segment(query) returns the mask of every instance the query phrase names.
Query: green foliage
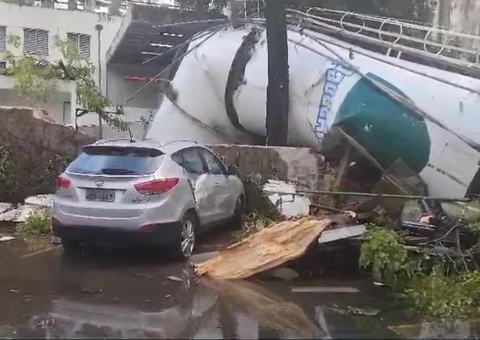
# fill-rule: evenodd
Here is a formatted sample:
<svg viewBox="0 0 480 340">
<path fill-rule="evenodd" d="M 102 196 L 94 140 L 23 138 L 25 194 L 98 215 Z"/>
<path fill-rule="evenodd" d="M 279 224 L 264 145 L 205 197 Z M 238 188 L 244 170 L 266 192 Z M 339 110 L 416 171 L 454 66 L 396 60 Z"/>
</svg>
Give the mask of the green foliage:
<svg viewBox="0 0 480 340">
<path fill-rule="evenodd" d="M 480 300 L 480 271 L 463 272 L 459 275 L 447 276 L 440 268 L 435 268 L 431 274 L 418 277 L 411 281 L 408 288 L 404 291 L 403 296 L 409 307 L 408 311 L 412 314 L 419 314 L 432 319 L 449 319 L 478 318 L 479 314 Z"/>
<path fill-rule="evenodd" d="M 7 41 L 8 44 L 14 46 L 12 47 L 19 48 L 21 45 L 21 40 L 20 36 L 11 34 L 13 35 L 11 35 L 8 36 Z"/>
<path fill-rule="evenodd" d="M 237 241 L 241 240 L 249 236 L 270 226 L 273 225 L 273 221 L 267 217 L 264 216 L 255 211 L 247 215 L 241 229 L 232 233 Z"/>
<path fill-rule="evenodd" d="M 50 155 L 45 159 L 40 158 L 36 164 L 35 169 L 37 169 L 34 176 L 32 176 L 32 164 L 29 159 L 23 157 L 19 157 L 18 153 L 24 151 L 20 148 L 12 148 L 8 145 L 0 145 L 0 201 L 6 201 L 14 203 L 20 202 L 28 195 L 53 192 L 55 185 L 55 180 L 59 173 L 62 173 L 73 157 L 68 157 L 57 155 L 52 156 Z"/>
<path fill-rule="evenodd" d="M 177 2 L 179 6 L 182 10 L 186 10 L 197 11 L 203 13 L 221 12 L 221 10 L 227 6 L 229 0 L 181 0 Z"/>
<path fill-rule="evenodd" d="M 366 268 L 371 268 L 374 279 L 385 283 L 393 287 L 402 287 L 406 281 L 419 273 L 422 269 L 422 262 L 418 260 L 418 256 L 412 257 L 404 243 L 401 235 L 389 229 L 380 227 L 374 227 L 366 234 L 367 242 L 363 243 L 361 247 L 360 266 Z M 415 249 L 418 255 L 422 251 L 419 249 Z"/>
<path fill-rule="evenodd" d="M 393 17 L 401 19 L 428 22 L 432 14 L 432 10 L 430 6 L 430 0 L 365 0 L 361 1 L 357 0 L 286 0 L 286 4 L 291 8 L 301 9 L 305 7 L 321 7 L 331 9 L 343 10 L 369 14 Z M 223 0 L 178 0 L 180 7 L 187 10 L 194 10 L 202 12 L 219 12 L 227 5 L 227 1 Z M 263 10 L 263 1 L 261 1 L 260 9 Z"/>
<path fill-rule="evenodd" d="M 17 226 L 16 231 L 21 234 L 36 235 L 45 235 L 50 233 L 50 212 L 47 210 L 42 210 L 40 211 L 34 212 L 22 223 Z"/>
<path fill-rule="evenodd" d="M 480 317 L 480 270 L 471 270 L 466 266 L 450 271 L 450 265 L 457 263 L 449 256 L 445 256 L 435 253 L 431 249 L 414 247 L 406 245 L 401 234 L 390 229 L 373 226 L 366 235 L 367 240 L 361 247 L 360 265 L 371 270 L 373 278 L 380 280 L 392 287 L 397 294 L 406 302 L 408 312 L 429 319 L 445 319 L 476 318 Z M 474 252 L 470 253 L 458 254 L 464 260 L 473 261 L 470 255 L 475 256 Z M 478 244 L 471 248 L 476 249 Z"/>
<path fill-rule="evenodd" d="M 8 147 L 4 145 L 0 145 L 0 191 L 3 195 L 10 196 L 12 195 L 19 182 L 18 172 L 16 170 L 13 154 Z"/>
<path fill-rule="evenodd" d="M 400 1 L 396 0 L 365 0 L 361 1 L 355 0 L 286 0 L 287 4 L 293 7 L 301 8 L 304 7 L 318 7 L 356 12 L 397 18 L 407 20 L 413 20 L 427 22 L 432 14 L 429 0 L 404 0 Z"/>
<path fill-rule="evenodd" d="M 77 83 L 77 99 L 80 106 L 86 110 L 98 113 L 107 123 L 122 131 L 126 131 L 129 126 L 121 119 L 124 112 L 120 106 L 113 112 L 106 112 L 105 109 L 114 106 L 109 100 L 102 95 L 94 80 L 95 66 L 87 59 L 81 57 L 75 44 L 61 39 L 57 35 L 54 42 L 54 46 L 59 49 L 62 55 L 62 60 L 52 63 L 37 56 L 31 55 L 16 55 L 11 52 L 6 52 L 6 60 L 9 66 L 3 74 L 14 77 L 15 81 L 15 89 L 18 95 L 28 101 L 31 106 L 38 106 L 50 100 L 58 91 L 58 80 L 71 80 Z M 7 38 L 10 45 L 17 48 L 21 45 L 20 37 L 12 35 Z"/>
</svg>

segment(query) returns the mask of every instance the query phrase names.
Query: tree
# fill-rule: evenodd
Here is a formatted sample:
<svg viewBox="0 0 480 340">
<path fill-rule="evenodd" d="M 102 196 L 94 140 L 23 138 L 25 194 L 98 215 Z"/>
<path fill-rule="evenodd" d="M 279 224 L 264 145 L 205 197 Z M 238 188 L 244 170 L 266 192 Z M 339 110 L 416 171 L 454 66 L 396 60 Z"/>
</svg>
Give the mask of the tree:
<svg viewBox="0 0 480 340">
<path fill-rule="evenodd" d="M 75 44 L 66 40 L 62 40 L 57 36 L 54 44 L 60 51 L 63 58 L 53 63 L 33 55 L 16 55 L 8 50 L 5 55 L 8 66 L 2 73 L 15 79 L 14 89 L 19 96 L 24 99 L 32 106 L 38 106 L 47 102 L 58 92 L 58 80 L 66 80 L 75 81 L 77 86 L 77 97 L 78 103 L 85 111 L 95 112 L 101 116 L 104 121 L 122 131 L 129 129 L 126 124 L 121 118 L 124 110 L 118 106 L 114 112 L 106 112 L 104 109 L 114 107 L 108 98 L 103 96 L 94 81 L 95 67 L 89 60 L 81 57 Z M 17 49 L 21 44 L 20 36 L 10 35 L 8 39 L 8 45 Z"/>
<path fill-rule="evenodd" d="M 287 6 L 299 9 L 307 7 L 320 7 L 332 9 L 345 10 L 362 13 L 386 16 L 407 20 L 411 20 L 429 22 L 431 15 L 430 0 L 338 0 L 286 0 Z M 180 8 L 202 12 L 220 11 L 227 6 L 228 1 L 224 0 L 177 0 L 179 4 Z M 263 4 L 259 7 L 263 8 Z"/>
<path fill-rule="evenodd" d="M 228 5 L 229 0 L 181 0 L 177 1 L 180 9 L 187 10 L 197 11 L 201 13 L 205 13 L 220 12 Z"/>
<path fill-rule="evenodd" d="M 426 22 L 430 20 L 431 13 L 430 0 L 404 0 L 400 1 L 396 0 L 366 0 L 362 1 L 354 0 L 285 0 L 290 6 L 299 7 L 321 7 L 325 8 L 349 11 L 368 14 L 391 17 L 399 19 L 421 21 Z"/>
</svg>

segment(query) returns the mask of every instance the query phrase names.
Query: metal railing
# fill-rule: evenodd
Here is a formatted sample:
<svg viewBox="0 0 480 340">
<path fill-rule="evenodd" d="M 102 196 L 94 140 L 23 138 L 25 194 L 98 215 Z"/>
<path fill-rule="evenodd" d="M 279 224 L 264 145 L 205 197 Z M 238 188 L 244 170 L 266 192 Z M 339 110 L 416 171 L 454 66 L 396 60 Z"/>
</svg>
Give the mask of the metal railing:
<svg viewBox="0 0 480 340">
<path fill-rule="evenodd" d="M 480 72 L 480 36 L 459 33 L 421 23 L 344 11 L 313 7 L 303 12 L 295 9 L 287 9 L 288 23 L 323 33 L 327 32 L 336 34 L 369 45 L 376 52 L 381 52 L 401 59 L 403 53 L 416 56 L 448 66 L 453 66 L 466 70 L 475 70 Z"/>
</svg>

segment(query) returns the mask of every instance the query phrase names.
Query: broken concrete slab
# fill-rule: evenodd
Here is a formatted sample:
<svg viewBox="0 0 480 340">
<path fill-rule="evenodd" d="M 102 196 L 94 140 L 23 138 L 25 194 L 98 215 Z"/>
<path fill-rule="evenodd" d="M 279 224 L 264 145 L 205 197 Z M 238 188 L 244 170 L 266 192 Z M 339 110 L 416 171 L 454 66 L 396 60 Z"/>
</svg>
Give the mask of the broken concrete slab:
<svg viewBox="0 0 480 340">
<path fill-rule="evenodd" d="M 30 205 L 20 205 L 16 208 L 8 211 L 3 213 L 4 214 L 0 214 L 0 222 L 9 222 L 18 223 L 25 222 L 26 219 L 33 213 L 42 210 L 42 207 Z"/>
<path fill-rule="evenodd" d="M 271 201 L 277 208 L 280 214 L 288 218 L 309 216 L 310 211 L 310 206 L 311 202 L 309 198 L 302 195 L 296 195 L 296 186 L 293 184 L 275 180 L 269 180 L 264 185 L 262 189 L 268 196 Z"/>
<path fill-rule="evenodd" d="M 218 255 L 203 263 L 195 265 L 195 273 L 200 276 L 206 275 L 217 278 L 226 279 L 243 279 L 279 266 L 287 262 L 300 257 L 306 253 L 307 249 L 331 223 L 330 219 L 320 219 L 305 218 L 295 221 L 286 221 L 260 231 L 235 244 L 221 250 Z"/>
<path fill-rule="evenodd" d="M 31 196 L 25 199 L 24 204 L 27 205 L 32 205 L 42 207 L 51 208 L 53 204 L 53 195 L 49 194 L 45 194 L 43 195 Z"/>
<path fill-rule="evenodd" d="M 13 209 L 13 204 L 9 203 L 0 203 L 0 214 L 2 214 L 8 211 Z"/>
<path fill-rule="evenodd" d="M 318 240 L 319 243 L 327 243 L 343 239 L 352 238 L 361 236 L 366 233 L 366 225 L 356 225 L 358 226 L 344 227 L 340 228 L 331 230 L 324 231 L 321 235 Z"/>
<path fill-rule="evenodd" d="M 248 174 L 253 177 L 260 179 L 261 184 L 269 179 L 276 179 L 287 182 L 295 183 L 300 186 L 306 188 L 312 188 L 322 190 L 329 190 L 335 178 L 335 169 L 330 167 L 323 156 L 317 153 L 313 149 L 307 148 L 266 146 L 244 145 L 234 145 L 218 144 L 209 146 L 212 150 L 224 159 L 227 164 L 237 165 L 240 174 Z"/>
<path fill-rule="evenodd" d="M 15 237 L 11 236 L 0 236 L 0 242 L 7 242 L 11 241 L 15 239 Z"/>
<path fill-rule="evenodd" d="M 45 194 L 43 195 L 31 196 L 25 199 L 25 204 L 22 205 L 20 204 L 15 207 L 13 204 L 5 203 L 0 203 L 0 208 L 3 204 L 7 209 L 2 212 L 0 209 L 0 222 L 7 222 L 20 223 L 25 221 L 32 213 L 37 212 L 43 210 L 47 210 L 51 209 L 53 203 L 52 198 L 54 196 Z"/>
</svg>

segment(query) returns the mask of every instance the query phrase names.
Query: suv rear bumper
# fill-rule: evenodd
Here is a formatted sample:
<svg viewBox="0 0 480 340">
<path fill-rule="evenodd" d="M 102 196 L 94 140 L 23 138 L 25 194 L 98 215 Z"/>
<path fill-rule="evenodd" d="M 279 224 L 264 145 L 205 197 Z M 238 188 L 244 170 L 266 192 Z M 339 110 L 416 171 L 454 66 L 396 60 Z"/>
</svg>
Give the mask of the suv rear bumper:
<svg viewBox="0 0 480 340">
<path fill-rule="evenodd" d="M 171 222 L 173 223 L 155 224 L 155 230 L 147 232 L 124 230 L 124 229 L 100 227 L 63 225 L 61 226 L 52 226 L 52 230 L 55 237 L 70 241 L 90 243 L 102 242 L 123 245 L 169 245 L 173 244 L 179 239 L 181 226 L 180 222 Z"/>
</svg>

